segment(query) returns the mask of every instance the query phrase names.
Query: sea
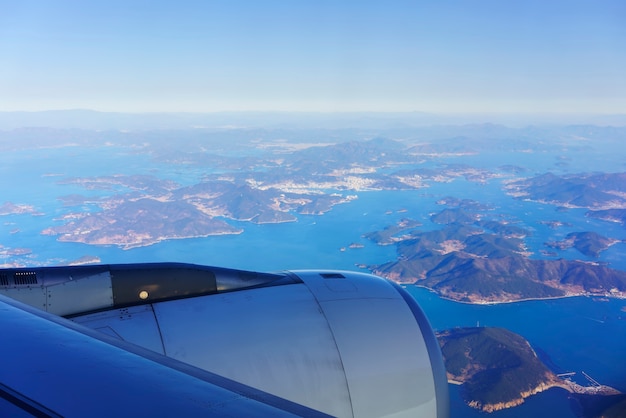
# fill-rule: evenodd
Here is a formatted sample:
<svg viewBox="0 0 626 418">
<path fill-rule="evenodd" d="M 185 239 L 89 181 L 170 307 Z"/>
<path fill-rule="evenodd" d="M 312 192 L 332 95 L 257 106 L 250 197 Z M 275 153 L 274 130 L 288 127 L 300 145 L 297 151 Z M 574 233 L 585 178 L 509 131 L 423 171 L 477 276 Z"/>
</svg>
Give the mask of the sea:
<svg viewBox="0 0 626 418">
<path fill-rule="evenodd" d="M 460 178 L 448 183 L 430 183 L 430 187 L 411 191 L 358 191 L 358 200 L 338 205 L 324 215 L 299 215 L 296 222 L 258 225 L 242 222 L 228 222 L 245 230 L 242 234 L 165 241 L 154 245 L 127 250 L 112 246 L 94 246 L 76 243 L 60 243 L 55 237 L 40 233 L 52 225 L 62 224 L 61 216 L 69 211 L 57 197 L 67 195 L 108 196 L 125 190 L 86 190 L 79 185 L 59 183 L 71 177 L 91 177 L 118 174 L 148 174 L 185 185 L 197 183 L 208 172 L 205 167 L 165 165 L 121 147 L 98 148 L 66 147 L 13 152 L 0 154 L 1 204 L 5 202 L 32 205 L 36 213 L 18 214 L 0 216 L 0 264 L 49 265 L 65 264 L 84 256 L 98 257 L 102 263 L 185 262 L 259 271 L 277 271 L 289 269 L 334 269 L 368 271 L 365 267 L 384 263 L 396 259 L 395 247 L 378 245 L 363 237 L 365 233 L 382 229 L 406 218 L 419 220 L 423 225 L 418 230 L 441 228 L 430 221 L 430 215 L 445 208 L 436 202 L 446 196 L 475 199 L 492 207 L 488 212 L 532 231 L 526 242 L 533 257 L 541 258 L 545 242 L 557 240 L 574 231 L 595 231 L 605 236 L 626 240 L 626 228 L 617 224 L 586 218 L 584 209 L 572 209 L 562 212 L 550 205 L 514 199 L 503 192 L 501 178 L 490 179 L 484 183 L 471 182 Z M 435 330 L 473 326 L 505 327 L 525 337 L 544 362 L 556 373 L 575 372 L 574 381 L 587 386 L 583 371 L 601 383 L 626 392 L 626 300 L 600 297 L 574 297 L 490 305 L 474 305 L 447 300 L 424 288 L 405 286 L 425 312 Z M 494 417 L 556 416 L 577 417 L 575 401 L 563 389 L 552 389 L 531 397 L 521 406 L 489 414 Z M 452 417 L 475 417 L 486 415 L 463 404 L 459 386 L 450 385 Z M 626 244 L 617 244 L 603 252 L 598 261 L 626 271 Z M 537 173 L 544 172 L 546 164 L 555 172 L 572 169 L 556 164 L 559 160 L 543 155 L 539 159 L 526 156 L 528 165 L 536 164 Z M 595 157 L 586 162 L 609 171 L 624 170 L 622 161 L 607 162 Z M 541 222 L 553 220 L 568 222 L 573 226 L 553 229 Z M 559 251 L 559 257 L 587 259 L 575 250 Z M 466 164 L 494 165 L 493 159 L 481 161 L 474 157 L 474 161 L 464 160 Z M 29 248 L 30 254 L 12 255 L 10 249 Z M 497 164 L 507 164 L 506 158 L 521 166 L 520 157 L 504 157 Z M 97 205 L 85 205 L 80 211 L 98 211 Z M 351 249 L 352 243 L 362 244 Z"/>
</svg>

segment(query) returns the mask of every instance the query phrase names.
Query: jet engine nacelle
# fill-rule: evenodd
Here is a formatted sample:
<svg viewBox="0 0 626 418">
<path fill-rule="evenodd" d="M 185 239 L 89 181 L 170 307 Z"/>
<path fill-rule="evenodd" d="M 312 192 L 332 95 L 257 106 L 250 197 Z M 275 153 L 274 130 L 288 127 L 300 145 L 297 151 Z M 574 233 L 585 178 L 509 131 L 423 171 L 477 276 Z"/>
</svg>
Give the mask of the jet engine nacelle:
<svg viewBox="0 0 626 418">
<path fill-rule="evenodd" d="M 413 416 L 448 416 L 448 400 L 446 376 L 438 344 L 426 317 L 413 298 L 398 285 L 368 274 L 338 271 L 291 271 L 267 274 L 192 265 L 163 263 L 151 264 L 42 268 L 10 271 L 0 285 L 0 291 L 24 301 L 38 300 L 33 305 L 62 314 L 83 325 L 195 366 L 334 416 L 347 417 Z"/>
</svg>

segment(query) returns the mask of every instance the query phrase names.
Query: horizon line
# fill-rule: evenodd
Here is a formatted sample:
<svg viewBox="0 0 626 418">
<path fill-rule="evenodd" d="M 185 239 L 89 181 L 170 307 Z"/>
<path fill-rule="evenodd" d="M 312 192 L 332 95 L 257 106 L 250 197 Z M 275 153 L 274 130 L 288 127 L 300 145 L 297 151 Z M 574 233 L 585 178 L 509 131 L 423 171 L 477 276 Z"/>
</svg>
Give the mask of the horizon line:
<svg viewBox="0 0 626 418">
<path fill-rule="evenodd" d="M 626 111 L 622 112 L 597 112 L 575 111 L 499 111 L 495 110 L 487 111 L 440 111 L 418 110 L 261 110 L 257 109 L 241 110 L 207 110 L 201 111 L 179 110 L 103 110 L 88 108 L 63 108 L 57 109 L 23 110 L 19 109 L 11 110 L 4 110 L 0 109 L 0 113 L 39 113 L 62 112 L 83 112 L 142 115 L 159 114 L 192 114 L 196 115 L 230 113 L 285 114 L 376 114 L 392 115 L 394 114 L 411 115 L 437 115 L 448 116 L 471 115 L 498 115 L 502 116 L 529 115 L 544 115 L 549 116 L 553 115 L 572 116 L 578 115 L 601 116 L 626 116 Z"/>
</svg>

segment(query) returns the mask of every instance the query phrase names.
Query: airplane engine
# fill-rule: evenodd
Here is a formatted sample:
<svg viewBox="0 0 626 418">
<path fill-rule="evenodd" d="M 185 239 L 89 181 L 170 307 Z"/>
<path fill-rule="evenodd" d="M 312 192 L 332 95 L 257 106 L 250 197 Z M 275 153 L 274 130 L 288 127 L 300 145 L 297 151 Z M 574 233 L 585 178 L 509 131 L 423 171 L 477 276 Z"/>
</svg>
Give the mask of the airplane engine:
<svg viewBox="0 0 626 418">
<path fill-rule="evenodd" d="M 0 292 L 47 311 L 67 317 L 80 324 L 183 362 L 334 416 L 347 417 L 412 416 L 446 417 L 449 409 L 446 376 L 438 343 L 424 314 L 412 297 L 398 285 L 372 275 L 354 272 L 302 270 L 268 274 L 184 264 L 160 263 L 156 264 L 107 265 L 4 270 L 0 278 Z"/>
</svg>

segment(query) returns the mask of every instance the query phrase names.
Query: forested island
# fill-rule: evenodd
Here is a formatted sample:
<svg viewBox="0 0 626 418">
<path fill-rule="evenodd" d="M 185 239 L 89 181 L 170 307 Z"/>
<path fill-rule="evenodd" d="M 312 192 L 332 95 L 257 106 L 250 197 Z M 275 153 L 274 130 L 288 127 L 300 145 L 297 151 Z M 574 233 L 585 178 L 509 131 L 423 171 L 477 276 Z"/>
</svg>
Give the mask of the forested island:
<svg viewBox="0 0 626 418">
<path fill-rule="evenodd" d="M 274 189 L 258 189 L 246 184 L 239 185 L 227 180 L 206 181 L 190 186 L 183 187 L 173 182 L 165 182 L 149 176 L 124 176 L 120 175 L 100 178 L 79 178 L 64 180 L 69 184 L 79 184 L 88 189 L 102 189 L 107 190 L 123 187 L 131 191 L 110 197 L 94 199 L 79 195 L 60 196 L 66 208 L 82 208 L 86 205 L 95 206 L 100 210 L 72 212 L 62 216 L 63 225 L 53 226 L 42 231 L 43 235 L 57 235 L 60 242 L 79 242 L 95 245 L 115 245 L 127 249 L 149 245 L 168 239 L 182 239 L 241 233 L 243 229 L 228 224 L 227 219 L 259 224 L 270 223 L 292 222 L 297 220 L 295 213 L 320 215 L 331 209 L 334 205 L 350 201 L 354 197 L 335 194 L 307 193 L 289 193 Z"/>
</svg>

